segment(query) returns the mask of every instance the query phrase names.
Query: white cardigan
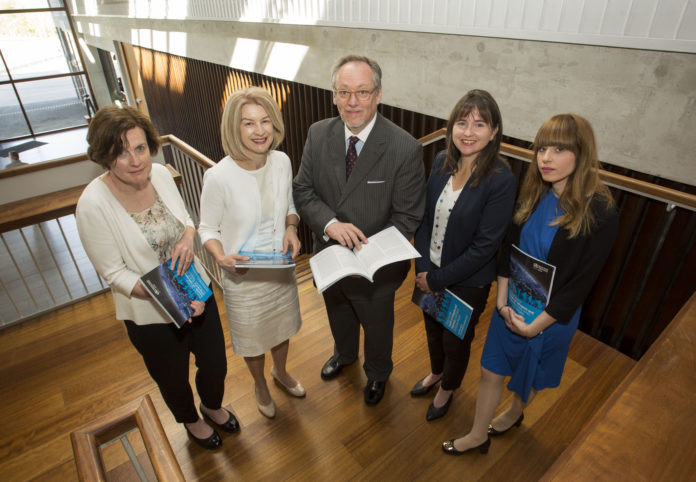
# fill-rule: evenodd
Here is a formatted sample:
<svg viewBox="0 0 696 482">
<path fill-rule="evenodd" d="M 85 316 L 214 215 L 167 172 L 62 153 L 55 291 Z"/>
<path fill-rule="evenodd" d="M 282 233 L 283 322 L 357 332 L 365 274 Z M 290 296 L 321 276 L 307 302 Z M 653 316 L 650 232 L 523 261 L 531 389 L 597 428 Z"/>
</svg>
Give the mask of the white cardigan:
<svg viewBox="0 0 696 482">
<path fill-rule="evenodd" d="M 98 272 L 108 283 L 112 292 L 116 310 L 116 318 L 120 320 L 131 320 L 140 325 L 170 322 L 153 301 L 129 296 L 141 276 L 159 265 L 159 257 L 150 246 L 138 225 L 111 192 L 100 176 L 89 183 L 83 192 L 77 204 L 76 213 L 77 228 L 87 255 Z M 170 172 L 165 166 L 153 162 L 151 176 L 151 181 L 160 198 L 175 217 L 186 226 L 194 226 Z M 195 258 L 196 268 L 206 284 L 210 283 L 210 279 L 197 258 Z"/>
<path fill-rule="evenodd" d="M 216 165 L 205 172 L 201 198 L 199 233 L 202 243 L 215 238 L 220 241 L 225 254 L 237 253 L 243 245 L 253 250 L 261 219 L 261 201 L 255 177 L 239 166 L 227 155 Z M 292 194 L 292 169 L 290 160 L 285 153 L 278 151 L 271 151 L 267 157 L 266 168 L 270 170 L 265 174 L 272 177 L 274 205 L 274 223 L 275 235 L 273 241 L 273 248 L 282 252 L 282 241 L 285 231 L 285 220 L 288 215 L 297 213 L 294 206 Z"/>
</svg>

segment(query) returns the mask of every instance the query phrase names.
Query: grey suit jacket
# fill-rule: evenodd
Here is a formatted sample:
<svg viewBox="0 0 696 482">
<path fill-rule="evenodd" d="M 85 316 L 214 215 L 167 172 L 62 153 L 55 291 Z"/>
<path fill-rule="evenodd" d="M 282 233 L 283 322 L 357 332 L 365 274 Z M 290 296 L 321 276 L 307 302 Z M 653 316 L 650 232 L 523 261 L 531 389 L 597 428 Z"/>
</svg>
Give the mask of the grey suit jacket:
<svg viewBox="0 0 696 482">
<path fill-rule="evenodd" d="M 325 225 L 333 218 L 354 224 L 368 237 L 392 225 L 410 240 L 422 220 L 425 204 L 425 179 L 421 144 L 408 133 L 377 113 L 375 124 L 361 151 L 348 182 L 345 176 L 345 145 L 344 124 L 340 117 L 322 120 L 313 124 L 309 130 L 299 171 L 293 182 L 293 194 L 295 206 L 304 222 L 309 225 L 313 233 L 315 253 L 336 242 L 323 240 Z"/>
</svg>

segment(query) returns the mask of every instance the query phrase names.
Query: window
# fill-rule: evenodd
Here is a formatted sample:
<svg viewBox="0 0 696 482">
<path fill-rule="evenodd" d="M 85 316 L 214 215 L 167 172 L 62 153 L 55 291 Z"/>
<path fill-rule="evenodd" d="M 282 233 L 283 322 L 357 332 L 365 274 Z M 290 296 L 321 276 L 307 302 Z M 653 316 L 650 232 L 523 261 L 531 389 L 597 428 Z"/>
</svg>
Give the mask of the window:
<svg viewBox="0 0 696 482">
<path fill-rule="evenodd" d="M 0 122 L 0 140 L 14 139 L 83 126 L 87 124 L 86 118 L 93 112 L 92 93 L 76 43 L 71 21 L 63 0 L 0 0 L 0 17 L 3 27 L 0 33 Z"/>
</svg>

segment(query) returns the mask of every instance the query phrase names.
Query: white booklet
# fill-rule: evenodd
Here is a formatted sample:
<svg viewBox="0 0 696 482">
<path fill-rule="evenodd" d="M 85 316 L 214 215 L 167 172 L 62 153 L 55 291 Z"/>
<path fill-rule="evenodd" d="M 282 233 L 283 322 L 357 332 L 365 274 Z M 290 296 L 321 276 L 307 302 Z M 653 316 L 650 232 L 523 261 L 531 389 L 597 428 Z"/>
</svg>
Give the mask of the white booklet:
<svg viewBox="0 0 696 482">
<path fill-rule="evenodd" d="M 345 277 L 358 274 L 372 282 L 375 272 L 380 268 L 389 264 L 404 260 L 420 257 L 419 253 L 403 235 L 393 226 L 392 226 L 368 238 L 368 244 L 363 244 L 360 250 L 348 248 L 340 245 L 334 245 L 323 250 L 310 259 L 310 266 L 318 291 L 322 292 L 336 282 Z"/>
</svg>

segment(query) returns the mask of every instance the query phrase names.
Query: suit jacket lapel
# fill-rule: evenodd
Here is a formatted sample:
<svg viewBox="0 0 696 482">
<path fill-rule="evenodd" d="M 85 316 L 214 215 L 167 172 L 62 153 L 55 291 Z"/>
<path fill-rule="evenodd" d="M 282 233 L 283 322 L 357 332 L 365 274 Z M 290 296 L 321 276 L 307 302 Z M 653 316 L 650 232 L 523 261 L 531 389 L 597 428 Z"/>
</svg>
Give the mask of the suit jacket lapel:
<svg viewBox="0 0 696 482">
<path fill-rule="evenodd" d="M 335 176 L 336 184 L 339 190 L 339 195 L 344 191 L 346 184 L 345 137 L 344 124 L 339 118 L 330 131 L 328 141 L 329 162 L 333 169 Z"/>
<path fill-rule="evenodd" d="M 367 140 L 363 146 L 357 160 L 350 177 L 342 193 L 341 199 L 339 203 L 344 201 L 351 192 L 366 181 L 369 173 L 381 157 L 386 148 L 386 139 L 381 117 L 378 112 L 375 124 Z M 344 170 L 344 180 L 345 178 L 345 168 Z"/>
</svg>

